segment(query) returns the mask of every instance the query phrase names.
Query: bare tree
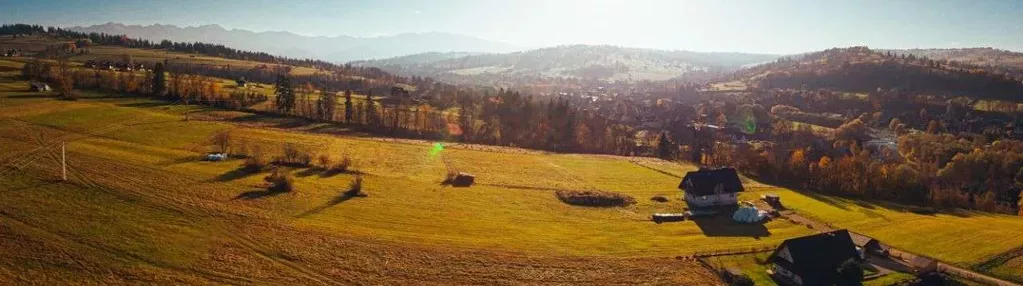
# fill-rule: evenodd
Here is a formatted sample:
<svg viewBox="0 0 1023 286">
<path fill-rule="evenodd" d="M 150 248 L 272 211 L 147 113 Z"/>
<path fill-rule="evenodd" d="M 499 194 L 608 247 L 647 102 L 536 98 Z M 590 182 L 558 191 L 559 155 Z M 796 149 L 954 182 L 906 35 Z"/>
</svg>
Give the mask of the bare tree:
<svg viewBox="0 0 1023 286">
<path fill-rule="evenodd" d="M 73 74 L 71 70 L 69 61 L 67 57 L 61 57 L 57 59 L 57 68 L 56 81 L 62 97 L 68 99 L 74 99 L 75 97 L 72 91 L 74 83 Z"/>
<path fill-rule="evenodd" d="M 215 134 L 213 140 L 214 145 L 218 147 L 220 152 L 225 154 L 229 153 L 230 149 L 231 141 L 231 135 L 229 130 L 224 130 L 226 131 L 221 131 Z"/>
</svg>

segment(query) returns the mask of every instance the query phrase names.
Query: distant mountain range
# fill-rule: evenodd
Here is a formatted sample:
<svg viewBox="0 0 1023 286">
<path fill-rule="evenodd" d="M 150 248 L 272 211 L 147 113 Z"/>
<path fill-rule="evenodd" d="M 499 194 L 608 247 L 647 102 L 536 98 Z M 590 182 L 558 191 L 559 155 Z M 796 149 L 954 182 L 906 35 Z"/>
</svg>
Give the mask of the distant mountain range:
<svg viewBox="0 0 1023 286">
<path fill-rule="evenodd" d="M 399 75 L 428 76 L 455 83 L 494 84 L 523 84 L 522 80 L 553 78 L 577 78 L 632 81 L 648 80 L 657 81 L 681 77 L 688 73 L 714 71 L 728 72 L 749 65 L 773 61 L 778 55 L 737 53 L 714 53 L 659 50 L 599 45 L 568 45 L 517 52 L 498 54 L 432 53 L 417 54 L 386 59 L 352 62 L 356 65 L 377 67 Z"/>
<path fill-rule="evenodd" d="M 76 31 L 90 33 L 124 34 L 130 37 L 159 41 L 164 39 L 181 42 L 197 42 L 216 43 L 243 50 L 260 51 L 283 56 L 301 58 L 311 58 L 339 62 L 385 58 L 431 52 L 453 52 L 498 53 L 517 51 L 523 49 L 507 43 L 491 41 L 469 36 L 445 33 L 408 33 L 391 36 L 367 37 L 336 36 L 332 37 L 316 37 L 304 36 L 288 32 L 258 32 L 236 29 L 229 30 L 217 25 L 207 25 L 192 27 L 182 27 L 171 25 L 127 25 L 116 23 L 108 23 L 84 27 L 78 26 L 67 28 Z"/>
</svg>

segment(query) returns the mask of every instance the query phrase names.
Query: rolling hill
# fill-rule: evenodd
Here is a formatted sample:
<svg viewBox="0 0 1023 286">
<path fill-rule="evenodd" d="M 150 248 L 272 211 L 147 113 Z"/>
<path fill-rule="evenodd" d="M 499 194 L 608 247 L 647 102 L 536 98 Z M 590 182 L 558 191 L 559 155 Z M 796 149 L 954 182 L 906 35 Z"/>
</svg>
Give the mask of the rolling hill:
<svg viewBox="0 0 1023 286">
<path fill-rule="evenodd" d="M 570 45 L 510 53 L 469 55 L 444 54 L 413 55 L 387 59 L 353 62 L 357 65 L 377 67 L 401 75 L 428 76 L 456 83 L 499 84 L 531 79 L 558 78 L 580 78 L 633 81 L 647 80 L 658 81 L 680 77 L 687 73 L 699 71 L 731 71 L 746 65 L 767 62 L 776 59 L 776 55 L 733 53 L 709 53 L 628 48 L 612 46 Z"/>
<path fill-rule="evenodd" d="M 680 177 L 696 167 L 657 159 L 575 154 L 551 154 L 521 149 L 455 144 L 432 156 L 432 142 L 298 132 L 323 128 L 318 123 L 286 122 L 275 128 L 252 126 L 253 120 L 277 121 L 289 119 L 207 109 L 197 112 L 217 116 L 219 120 L 182 121 L 183 106 L 166 101 L 88 92 L 78 101 L 60 101 L 46 94 L 24 92 L 27 83 L 16 79 L 19 61 L 0 60 L 11 71 L 0 72 L 0 140 L 3 144 L 0 189 L 0 247 L 1 282 L 44 278 L 50 283 L 242 284 L 257 283 L 340 284 L 348 282 L 443 284 L 534 284 L 555 281 L 564 285 L 593 283 L 716 285 L 716 277 L 697 262 L 673 256 L 778 245 L 781 240 L 812 233 L 812 229 L 781 219 L 762 225 L 737 225 L 726 220 L 655 224 L 647 220 L 648 213 L 678 211 L 685 205 L 675 188 Z M 1018 217 L 958 211 L 916 215 L 899 205 L 812 196 L 747 180 L 742 200 L 754 200 L 763 193 L 779 194 L 794 211 L 877 237 L 895 246 L 932 255 L 963 266 L 975 265 L 1023 244 Z M 213 148 L 210 137 L 228 131 L 239 153 L 257 146 L 275 153 L 284 144 L 330 156 L 352 156 L 357 173 L 326 174 L 315 168 L 283 168 L 296 177 L 294 192 L 272 194 L 259 187 L 267 171 L 250 173 L 241 168 L 245 158 L 211 163 L 198 159 Z M 622 208 L 591 208 L 566 205 L 557 200 L 554 189 L 602 189 L 637 197 L 637 204 Z M 439 182 L 449 167 L 477 174 L 477 185 L 467 188 L 444 187 Z M 362 176 L 367 197 L 338 200 L 338 196 L 355 177 Z M 58 142 L 67 142 L 70 181 L 59 181 L 59 155 Z M 663 203 L 646 199 L 658 195 L 671 198 Z"/>
<path fill-rule="evenodd" d="M 337 62 L 393 57 L 426 52 L 508 52 L 520 49 L 510 44 L 486 40 L 469 36 L 445 33 L 408 33 L 390 36 L 370 37 L 337 36 L 331 37 L 310 37 L 287 32 L 256 32 L 239 29 L 226 29 L 218 25 L 207 25 L 191 27 L 181 27 L 170 25 L 127 25 L 116 23 L 107 23 L 101 25 L 69 27 L 69 30 L 88 33 L 122 34 L 134 38 L 147 39 L 153 41 L 168 40 L 182 42 L 199 42 L 221 44 L 244 50 L 262 51 L 273 54 L 297 58 L 313 58 Z"/>
<path fill-rule="evenodd" d="M 699 254 L 769 249 L 786 239 L 809 234 L 819 230 L 783 218 L 762 224 L 735 224 L 727 216 L 666 224 L 649 222 L 650 213 L 679 212 L 686 206 L 676 187 L 681 177 L 697 166 L 651 158 L 579 154 L 557 154 L 514 148 L 375 137 L 342 124 L 204 107 L 188 109 L 175 102 L 85 88 L 79 100 L 57 100 L 55 92 L 32 93 L 18 74 L 28 58 L 11 56 L 0 61 L 0 184 L 0 282 L 123 284 L 596 284 L 716 285 L 721 283 L 708 268 L 687 256 Z M 765 194 L 781 195 L 787 208 L 807 217 L 872 236 L 894 247 L 934 257 L 961 267 L 991 266 L 1000 275 L 1018 277 L 1018 250 L 1023 244 L 1023 220 L 1013 216 L 954 209 L 925 211 L 904 205 L 799 192 L 743 178 L 746 189 L 739 199 L 753 201 Z M 959 76 L 962 71 L 917 60 L 902 60 L 861 48 L 828 50 L 743 71 L 754 85 L 825 87 L 855 89 L 888 82 L 858 72 L 881 66 L 919 76 Z M 276 166 L 294 177 L 295 190 L 286 193 L 268 192 L 264 180 L 270 169 L 247 170 L 245 157 L 264 150 L 271 156 L 282 156 L 290 149 L 329 159 L 354 158 L 354 172 L 329 173 L 320 166 Z M 560 203 L 554 192 L 561 190 L 604 190 L 636 197 L 637 204 L 616 208 L 579 207 Z M 149 60 L 180 57 L 190 61 L 246 65 L 255 63 L 123 47 L 99 47 L 93 52 L 71 57 L 72 62 L 128 54 Z M 219 134 L 227 134 L 236 157 L 220 162 L 202 161 L 203 155 L 221 148 L 214 143 Z M 451 169 L 477 174 L 477 184 L 466 189 L 447 186 L 440 182 Z M 59 181 L 59 143 L 67 143 L 69 181 Z M 419 58 L 420 62 L 441 61 L 478 56 L 436 53 Z M 344 197 L 345 190 L 359 178 L 367 197 Z M 38 37 L 19 37 L 19 45 L 36 45 Z M 524 65 L 541 66 L 540 60 L 519 59 Z M 573 55 L 564 52 L 561 63 L 572 64 Z M 190 109 L 193 120 L 182 120 Z"/>
<path fill-rule="evenodd" d="M 982 99 L 1013 100 L 1023 100 L 1018 94 L 1023 94 L 1023 85 L 1014 73 L 995 69 L 988 69 L 960 63 L 948 63 L 925 57 L 907 56 L 896 53 L 870 49 L 866 47 L 853 47 L 849 48 L 837 48 L 785 58 L 774 62 L 739 71 L 732 77 L 752 86 L 767 89 L 777 88 L 802 89 L 827 89 L 839 91 L 865 93 L 874 92 L 879 89 L 894 90 L 916 94 L 925 94 L 945 96 L 959 96 Z"/>
</svg>

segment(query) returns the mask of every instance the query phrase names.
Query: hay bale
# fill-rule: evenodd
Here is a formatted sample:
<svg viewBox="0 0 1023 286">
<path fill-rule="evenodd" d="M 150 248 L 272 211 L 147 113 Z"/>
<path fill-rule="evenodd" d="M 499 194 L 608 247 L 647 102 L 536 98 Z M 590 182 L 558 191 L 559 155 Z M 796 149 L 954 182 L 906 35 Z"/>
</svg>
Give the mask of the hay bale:
<svg viewBox="0 0 1023 286">
<path fill-rule="evenodd" d="M 599 207 L 622 207 L 637 203 L 633 197 L 627 195 L 611 192 L 595 190 L 580 191 L 560 190 L 555 193 L 559 199 L 565 203 L 572 205 Z"/>
</svg>

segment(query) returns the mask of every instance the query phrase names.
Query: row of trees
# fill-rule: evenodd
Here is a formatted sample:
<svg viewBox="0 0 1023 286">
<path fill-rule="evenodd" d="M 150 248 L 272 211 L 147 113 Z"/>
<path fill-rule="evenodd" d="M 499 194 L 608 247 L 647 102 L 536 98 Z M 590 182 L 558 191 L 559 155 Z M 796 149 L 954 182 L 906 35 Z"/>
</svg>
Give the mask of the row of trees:
<svg viewBox="0 0 1023 286">
<path fill-rule="evenodd" d="M 353 98 L 351 90 L 344 91 L 343 105 L 336 94 L 327 86 L 316 88 L 308 84 L 303 88 L 296 88 L 291 76 L 282 73 L 276 80 L 274 86 L 276 96 L 273 109 L 277 113 L 295 115 L 316 120 L 340 122 L 357 126 L 368 131 L 423 138 L 459 140 L 465 142 L 523 147 L 559 151 L 629 154 L 634 152 L 633 131 L 624 125 L 615 124 L 606 118 L 573 106 L 567 99 L 549 99 L 545 102 L 510 90 L 500 90 L 494 95 L 463 90 L 456 91 L 457 106 L 440 110 L 401 87 L 393 87 L 386 97 L 377 97 L 370 91 L 361 98 Z"/>
</svg>

